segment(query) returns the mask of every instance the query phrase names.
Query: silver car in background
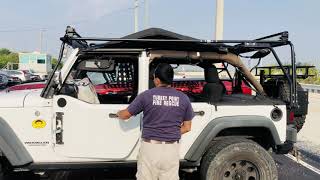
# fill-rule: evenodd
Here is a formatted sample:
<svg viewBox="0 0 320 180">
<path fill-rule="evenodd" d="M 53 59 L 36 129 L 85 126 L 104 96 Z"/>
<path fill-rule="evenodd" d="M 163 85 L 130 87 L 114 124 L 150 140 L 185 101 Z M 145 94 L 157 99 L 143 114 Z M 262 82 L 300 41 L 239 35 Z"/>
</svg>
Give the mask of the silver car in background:
<svg viewBox="0 0 320 180">
<path fill-rule="evenodd" d="M 2 71 L 5 72 L 3 73 L 9 76 L 15 77 L 20 79 L 21 82 L 27 82 L 31 80 L 31 74 L 27 72 L 20 70 L 6 70 Z"/>
</svg>

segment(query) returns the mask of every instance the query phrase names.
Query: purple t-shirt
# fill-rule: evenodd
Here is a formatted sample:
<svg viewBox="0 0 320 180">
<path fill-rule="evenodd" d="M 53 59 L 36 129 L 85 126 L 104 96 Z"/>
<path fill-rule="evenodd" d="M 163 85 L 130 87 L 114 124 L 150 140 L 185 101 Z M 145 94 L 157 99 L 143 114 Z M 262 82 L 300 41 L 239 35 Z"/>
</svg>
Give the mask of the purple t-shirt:
<svg viewBox="0 0 320 180">
<path fill-rule="evenodd" d="M 143 121 L 142 138 L 163 141 L 175 141 L 181 139 L 181 134 L 180 130 L 182 122 L 188 120 L 186 121 L 193 120 L 194 114 L 189 98 L 183 93 L 178 91 L 173 88 L 163 87 L 157 87 L 146 91 L 137 96 L 133 102 L 129 105 L 128 110 L 131 115 L 136 115 L 143 111 Z"/>
</svg>

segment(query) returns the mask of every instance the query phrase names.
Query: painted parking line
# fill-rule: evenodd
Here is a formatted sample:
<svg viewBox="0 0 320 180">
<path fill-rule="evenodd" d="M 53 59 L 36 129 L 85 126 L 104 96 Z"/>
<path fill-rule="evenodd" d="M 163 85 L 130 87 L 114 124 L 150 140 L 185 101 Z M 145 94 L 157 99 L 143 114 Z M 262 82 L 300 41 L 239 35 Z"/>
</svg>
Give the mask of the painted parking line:
<svg viewBox="0 0 320 180">
<path fill-rule="evenodd" d="M 290 154 L 286 154 L 285 156 L 294 161 L 298 163 L 299 164 L 300 164 L 306 168 L 318 174 L 319 176 L 320 174 L 320 169 L 316 168 L 313 166 L 301 160 L 297 160 L 297 158 Z"/>
</svg>

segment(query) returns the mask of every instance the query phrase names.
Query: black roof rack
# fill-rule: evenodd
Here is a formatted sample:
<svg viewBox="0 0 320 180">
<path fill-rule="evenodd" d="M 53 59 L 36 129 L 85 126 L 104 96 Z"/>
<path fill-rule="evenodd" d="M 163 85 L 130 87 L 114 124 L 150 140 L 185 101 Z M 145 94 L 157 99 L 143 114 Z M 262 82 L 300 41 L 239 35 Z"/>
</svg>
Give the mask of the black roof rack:
<svg viewBox="0 0 320 180">
<path fill-rule="evenodd" d="M 287 31 L 279 33 L 253 40 L 205 40 L 197 39 L 192 37 L 179 34 L 173 32 L 158 28 L 152 28 L 148 29 L 119 38 L 110 38 L 88 37 L 82 37 L 76 32 L 74 28 L 68 26 L 66 30 L 65 36 L 60 39 L 67 44 L 75 48 L 85 49 L 92 50 L 99 48 L 142 48 L 167 49 L 203 51 L 215 51 L 230 52 L 238 54 L 254 51 L 258 49 L 264 48 L 281 46 L 286 45 L 289 43 Z M 96 43 L 101 42 L 103 43 Z"/>
</svg>

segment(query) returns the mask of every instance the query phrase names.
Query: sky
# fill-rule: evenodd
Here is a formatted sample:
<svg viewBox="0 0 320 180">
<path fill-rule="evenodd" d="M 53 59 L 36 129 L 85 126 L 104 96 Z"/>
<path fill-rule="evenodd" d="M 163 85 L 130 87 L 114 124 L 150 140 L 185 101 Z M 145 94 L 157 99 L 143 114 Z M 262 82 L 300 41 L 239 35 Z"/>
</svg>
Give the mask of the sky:
<svg viewBox="0 0 320 180">
<path fill-rule="evenodd" d="M 121 37 L 134 32 L 134 0 L 14 0 L 1 0 L 0 13 L 0 48 L 8 48 L 14 51 L 32 52 L 40 49 L 40 31 L 43 30 L 42 50 L 51 54 L 57 58 L 60 46 L 60 42 L 59 38 L 64 35 L 64 32 L 67 25 L 73 26 L 82 36 L 99 37 Z M 294 43 L 298 61 L 310 63 L 314 64 L 320 67 L 320 59 L 318 42 L 320 42 L 320 25 L 319 21 L 320 13 L 319 9 L 320 5 L 320 0 L 225 0 L 224 19 L 224 39 L 253 39 L 267 35 L 283 31 L 289 31 L 289 38 Z M 182 34 L 202 39 L 214 39 L 215 21 L 215 0 L 149 0 L 149 27 L 157 27 L 162 28 Z M 144 0 L 139 0 L 139 30 L 144 30 Z M 289 57 L 284 57 L 286 62 Z"/>
</svg>

